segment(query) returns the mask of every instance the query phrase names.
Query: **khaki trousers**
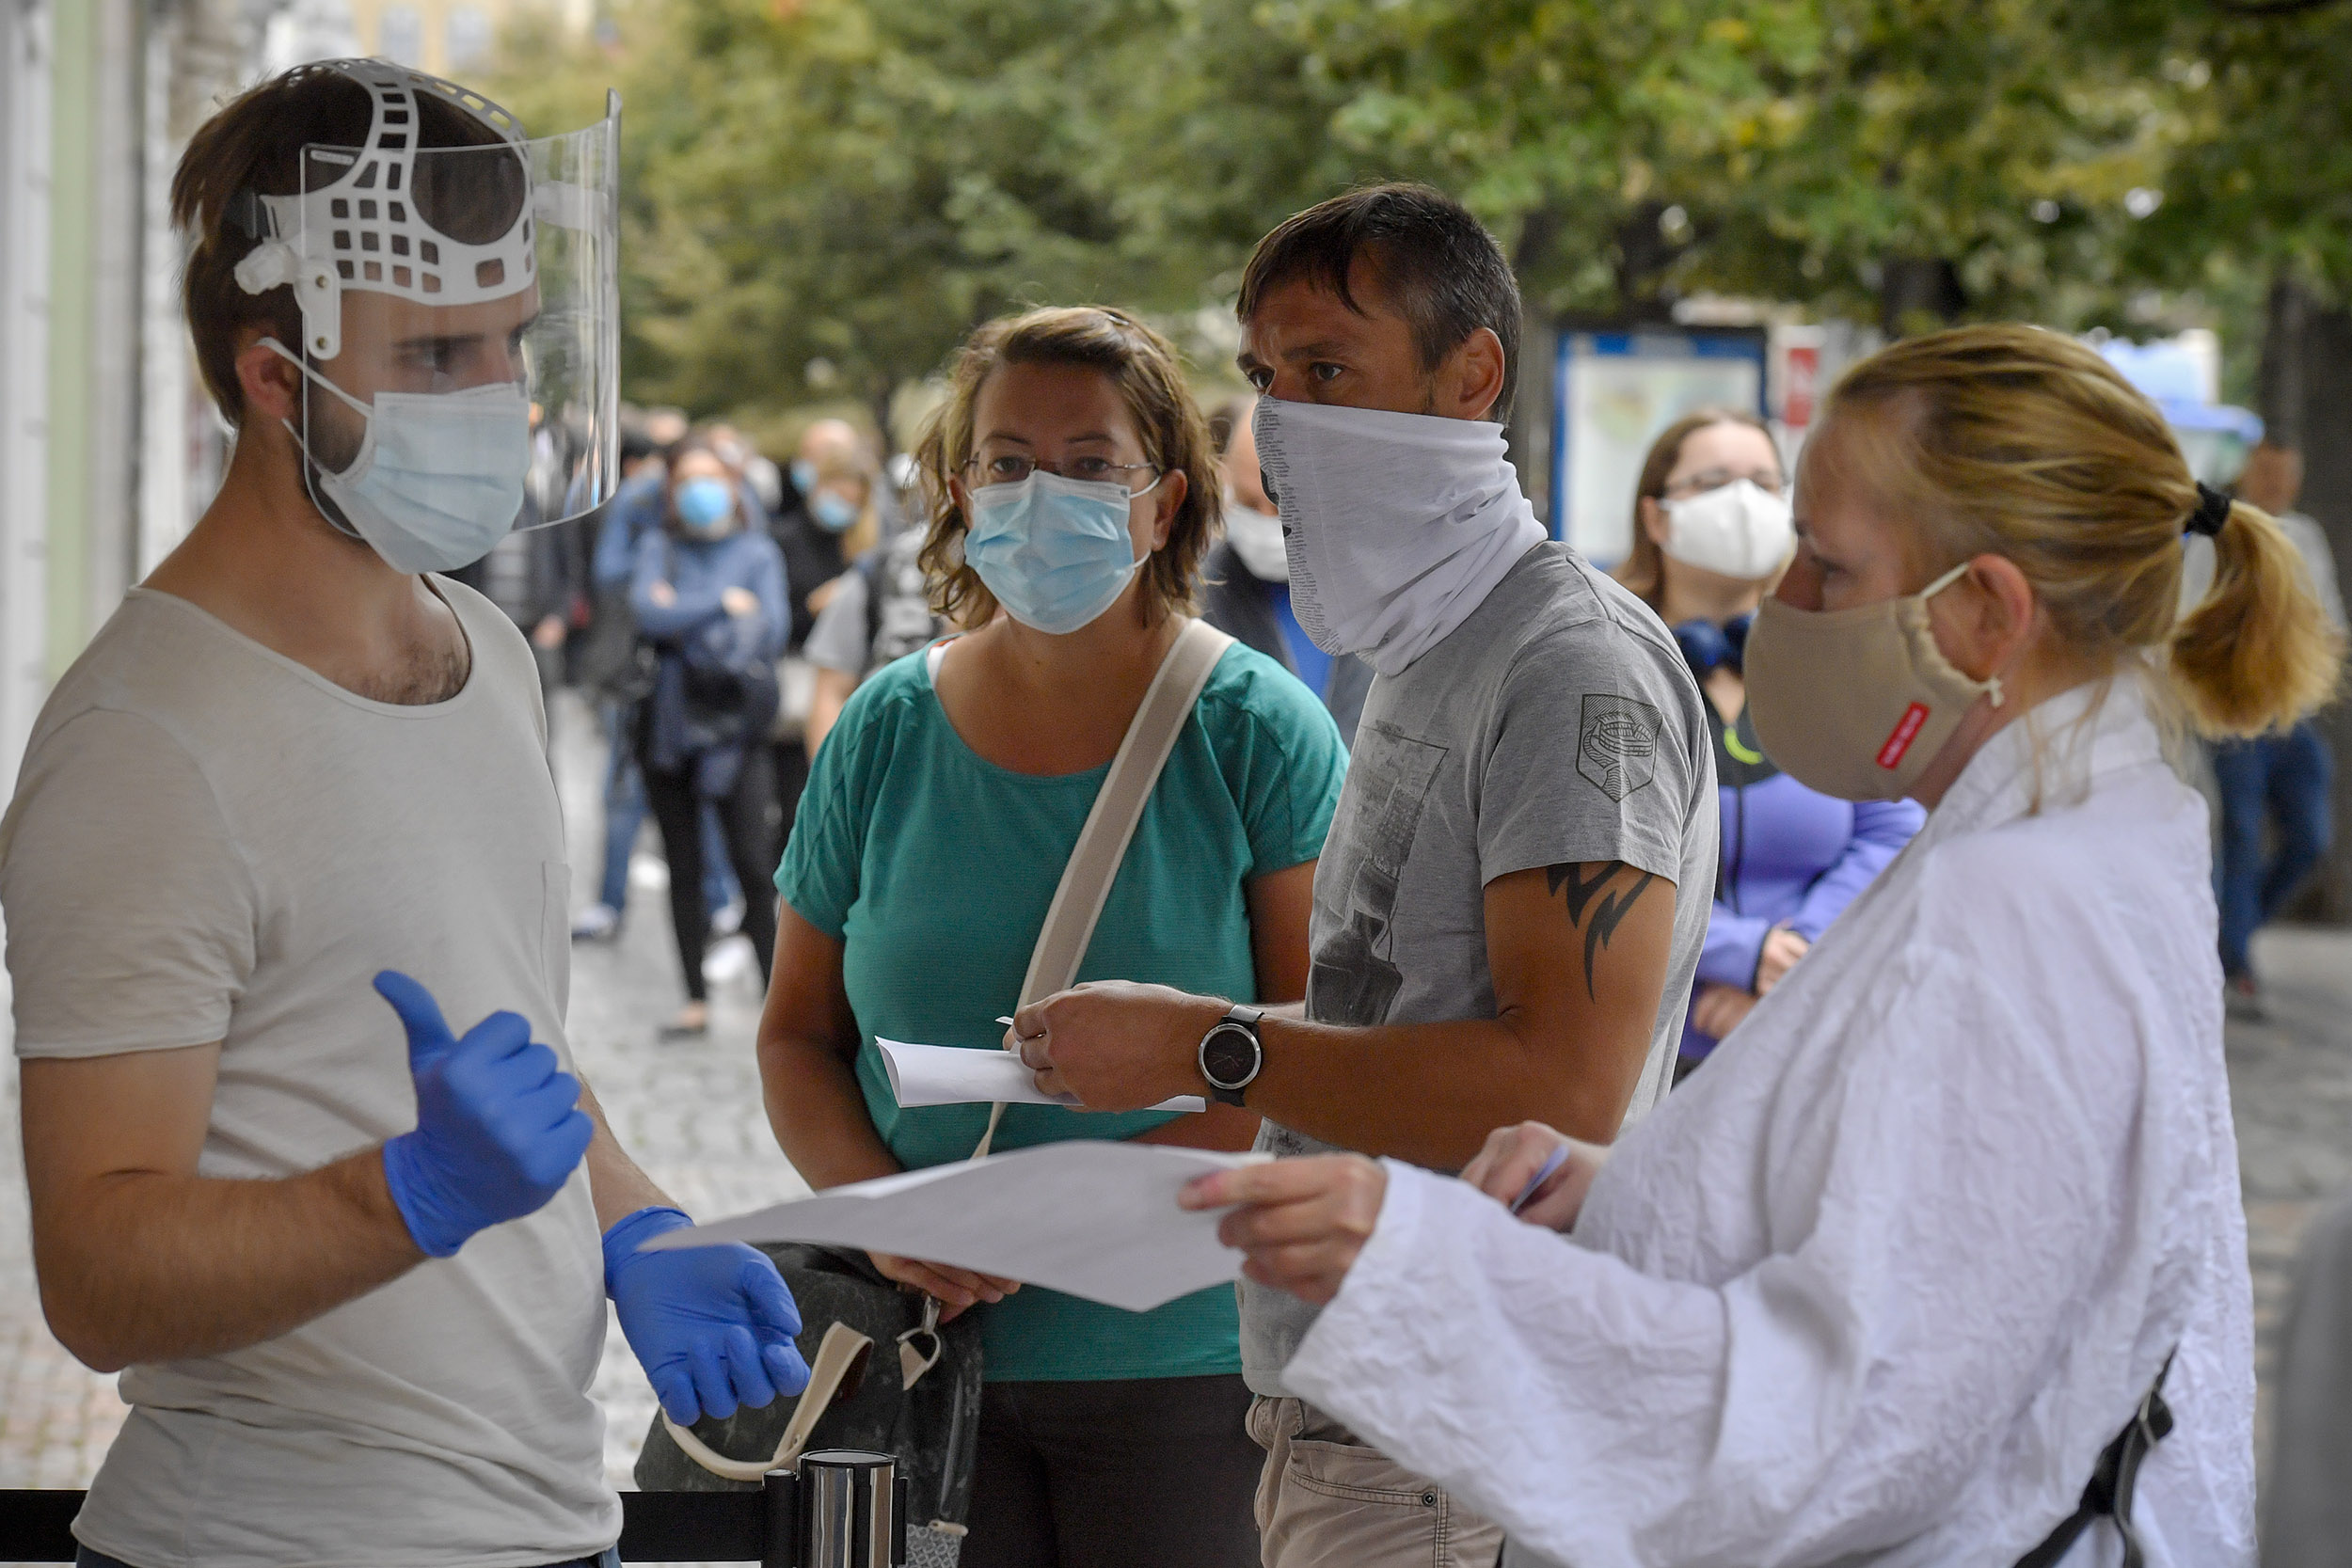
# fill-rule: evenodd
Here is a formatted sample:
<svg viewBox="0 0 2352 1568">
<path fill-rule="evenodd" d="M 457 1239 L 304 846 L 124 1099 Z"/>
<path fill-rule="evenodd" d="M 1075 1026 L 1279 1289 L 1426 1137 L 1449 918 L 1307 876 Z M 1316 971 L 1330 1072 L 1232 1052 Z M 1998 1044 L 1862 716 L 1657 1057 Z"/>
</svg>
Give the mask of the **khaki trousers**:
<svg viewBox="0 0 2352 1568">
<path fill-rule="evenodd" d="M 1437 1483 L 1398 1465 L 1327 1416 L 1295 1398 L 1254 1398 L 1248 1416 L 1248 1433 L 1267 1453 L 1255 1504 L 1264 1568 L 1495 1568 L 1503 1537 L 1499 1528 L 1468 1511 Z"/>
</svg>

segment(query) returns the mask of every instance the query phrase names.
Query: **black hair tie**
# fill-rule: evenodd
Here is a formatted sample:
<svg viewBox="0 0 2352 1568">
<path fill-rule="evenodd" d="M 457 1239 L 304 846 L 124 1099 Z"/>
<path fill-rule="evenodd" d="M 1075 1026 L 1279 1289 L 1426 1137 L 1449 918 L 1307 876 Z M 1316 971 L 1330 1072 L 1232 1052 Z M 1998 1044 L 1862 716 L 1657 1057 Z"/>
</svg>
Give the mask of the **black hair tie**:
<svg viewBox="0 0 2352 1568">
<path fill-rule="evenodd" d="M 2231 497 L 2201 481 L 2198 484 L 2199 503 L 2185 525 L 2185 531 L 2217 538 L 2227 522 L 2233 503 Z"/>
</svg>

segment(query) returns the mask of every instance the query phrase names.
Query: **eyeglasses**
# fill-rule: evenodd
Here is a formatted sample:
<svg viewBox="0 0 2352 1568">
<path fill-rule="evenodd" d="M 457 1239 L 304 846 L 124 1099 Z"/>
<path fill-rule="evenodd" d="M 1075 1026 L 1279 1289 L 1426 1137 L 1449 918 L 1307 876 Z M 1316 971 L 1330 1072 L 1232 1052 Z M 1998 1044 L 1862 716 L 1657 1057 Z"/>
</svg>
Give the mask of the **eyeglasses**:
<svg viewBox="0 0 2352 1568">
<path fill-rule="evenodd" d="M 1722 467 L 1699 471 L 1663 488 L 1663 499 L 1679 500 L 1746 479 L 1769 494 L 1779 495 L 1784 487 L 1780 473 L 1771 471 L 1735 472 Z"/>
<path fill-rule="evenodd" d="M 1073 482 L 1127 483 L 1124 474 L 1138 471 L 1157 476 L 1162 470 L 1154 464 L 1117 464 L 1101 455 L 1081 455 L 1068 459 L 1059 465 L 1041 464 L 1025 454 L 1002 453 L 986 458 L 975 457 L 966 462 L 965 469 L 977 474 L 980 487 L 1020 483 L 1041 469 Z"/>
</svg>

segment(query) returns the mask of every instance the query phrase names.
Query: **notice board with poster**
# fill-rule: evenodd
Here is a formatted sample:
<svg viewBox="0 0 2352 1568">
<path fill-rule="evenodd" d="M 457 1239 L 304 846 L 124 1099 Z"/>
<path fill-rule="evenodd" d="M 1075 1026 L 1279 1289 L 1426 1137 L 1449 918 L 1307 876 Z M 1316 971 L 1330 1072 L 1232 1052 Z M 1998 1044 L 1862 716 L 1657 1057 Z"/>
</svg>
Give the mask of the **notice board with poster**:
<svg viewBox="0 0 2352 1568">
<path fill-rule="evenodd" d="M 1559 336 L 1554 366 L 1549 530 L 1605 569 L 1622 562 L 1630 547 L 1634 499 L 1644 458 L 1656 436 L 1681 416 L 1704 406 L 1724 406 L 1766 415 L 1767 333 L 1761 328 L 1663 325 L 1562 332 Z"/>
</svg>

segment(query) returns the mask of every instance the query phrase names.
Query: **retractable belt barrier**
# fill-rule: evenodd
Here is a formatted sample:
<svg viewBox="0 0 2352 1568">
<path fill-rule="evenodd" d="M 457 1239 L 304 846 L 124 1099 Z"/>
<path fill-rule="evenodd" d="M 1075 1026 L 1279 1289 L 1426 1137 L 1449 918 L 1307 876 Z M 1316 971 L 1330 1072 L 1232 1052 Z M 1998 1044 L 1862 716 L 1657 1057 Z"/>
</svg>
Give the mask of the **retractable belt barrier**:
<svg viewBox="0 0 2352 1568">
<path fill-rule="evenodd" d="M 771 1471 L 758 1492 L 702 1493 L 621 1493 L 624 1520 L 618 1549 L 623 1561 L 756 1561 L 764 1568 L 899 1568 L 906 1560 L 904 1481 L 898 1479 L 891 1455 L 837 1449 L 804 1454 L 795 1472 Z M 0 1490 L 0 1563 L 72 1562 L 77 1548 L 70 1528 L 86 1496 L 77 1490 Z"/>
</svg>

